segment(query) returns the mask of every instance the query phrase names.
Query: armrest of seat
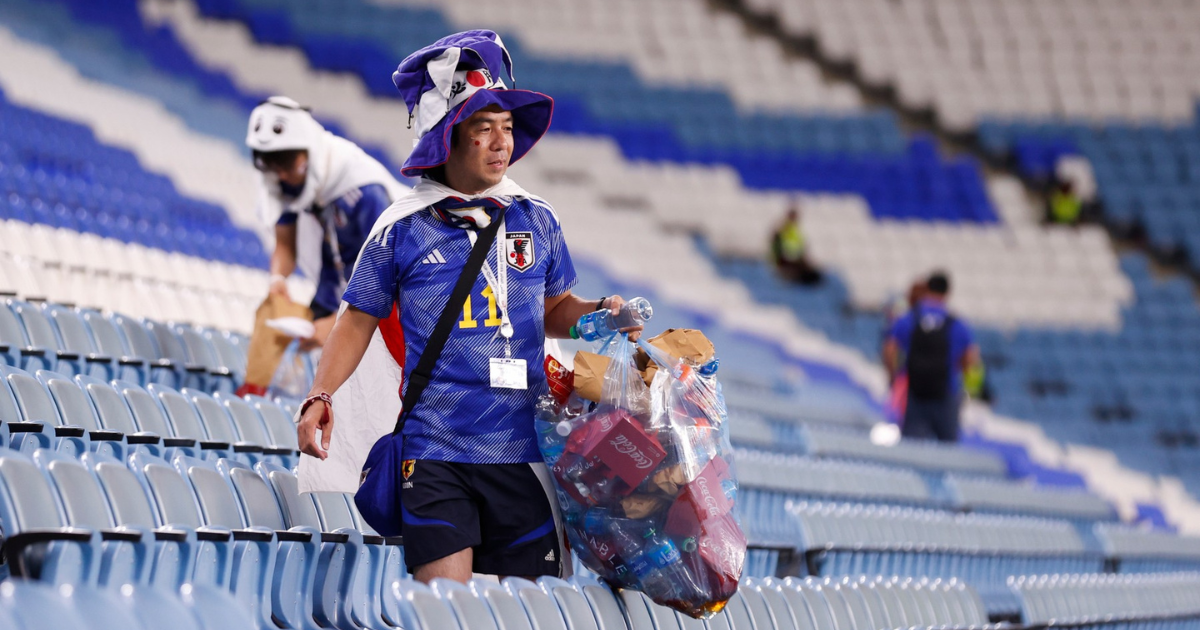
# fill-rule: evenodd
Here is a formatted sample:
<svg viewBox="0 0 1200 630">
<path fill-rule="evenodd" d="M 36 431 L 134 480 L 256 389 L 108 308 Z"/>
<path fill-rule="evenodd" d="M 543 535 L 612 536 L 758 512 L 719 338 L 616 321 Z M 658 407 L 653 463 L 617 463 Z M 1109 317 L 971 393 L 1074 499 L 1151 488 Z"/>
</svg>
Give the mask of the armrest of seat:
<svg viewBox="0 0 1200 630">
<path fill-rule="evenodd" d="M 132 445 L 139 444 L 161 444 L 161 438 L 157 435 L 146 433 L 139 433 L 137 434 L 126 435 L 126 442 Z"/>
<path fill-rule="evenodd" d="M 45 349 L 30 346 L 21 349 L 19 354 L 23 357 L 35 356 L 38 357 L 45 357 L 46 353 Z"/>
<path fill-rule="evenodd" d="M 329 532 L 322 532 L 320 540 L 324 543 L 345 543 L 349 542 L 349 535 Z"/>
<path fill-rule="evenodd" d="M 180 447 L 191 448 L 195 447 L 197 442 L 195 439 L 187 438 L 172 437 L 163 439 L 163 445 L 167 447 Z"/>
<path fill-rule="evenodd" d="M 262 447 L 262 453 L 266 455 L 271 455 L 288 456 L 298 453 L 294 450 L 286 447 Z"/>
<path fill-rule="evenodd" d="M 74 426 L 57 426 L 55 429 L 55 437 L 71 437 L 80 438 L 85 436 L 86 432 L 82 427 Z"/>
<path fill-rule="evenodd" d="M 264 453 L 264 448 L 258 445 L 242 442 L 233 444 L 233 451 L 236 453 Z"/>
<path fill-rule="evenodd" d="M 227 450 L 230 448 L 230 444 L 225 442 L 207 441 L 200 441 L 199 443 L 202 450 Z"/>
<path fill-rule="evenodd" d="M 213 376 L 226 377 L 232 377 L 232 372 L 228 367 L 221 367 L 213 368 L 208 370 L 208 373 Z"/>
<path fill-rule="evenodd" d="M 41 529 L 22 531 L 6 538 L 0 546 L 0 561 L 9 565 L 11 574 L 15 577 L 26 577 L 30 575 L 24 563 L 25 549 L 31 546 L 61 541 L 89 544 L 93 542 L 95 533 L 91 530 L 80 528 L 59 528 L 55 529 Z"/>
<path fill-rule="evenodd" d="M 124 434 L 118 431 L 104 430 L 93 430 L 88 432 L 89 438 L 94 441 L 120 441 L 124 439 Z"/>
<path fill-rule="evenodd" d="M 233 539 L 233 535 L 230 530 L 206 528 L 197 528 L 196 533 L 197 541 L 218 542 L 227 542 Z"/>
<path fill-rule="evenodd" d="M 80 353 L 60 350 L 55 352 L 55 356 L 60 360 L 69 361 L 80 361 Z"/>
<path fill-rule="evenodd" d="M 122 366 L 145 366 L 147 363 L 146 359 L 138 357 L 123 356 L 118 359 L 118 364 Z"/>
<path fill-rule="evenodd" d="M 91 353 L 84 357 L 85 362 L 92 364 L 110 364 L 113 362 L 113 358 L 106 355 Z"/>
<path fill-rule="evenodd" d="M 232 530 L 233 540 L 238 541 L 263 542 L 272 542 L 276 537 L 270 532 L 247 529 Z"/>
<path fill-rule="evenodd" d="M 32 421 L 28 421 L 24 422 L 6 422 L 5 424 L 8 428 L 10 433 L 40 433 L 44 431 L 46 425 L 42 422 Z"/>
<path fill-rule="evenodd" d="M 275 533 L 278 540 L 282 542 L 297 542 L 306 543 L 311 542 L 313 537 L 311 533 L 302 531 L 282 530 L 277 530 Z"/>
<path fill-rule="evenodd" d="M 202 374 L 206 373 L 208 370 L 204 366 L 195 364 L 189 364 L 184 366 L 184 370 L 189 373 Z"/>
</svg>

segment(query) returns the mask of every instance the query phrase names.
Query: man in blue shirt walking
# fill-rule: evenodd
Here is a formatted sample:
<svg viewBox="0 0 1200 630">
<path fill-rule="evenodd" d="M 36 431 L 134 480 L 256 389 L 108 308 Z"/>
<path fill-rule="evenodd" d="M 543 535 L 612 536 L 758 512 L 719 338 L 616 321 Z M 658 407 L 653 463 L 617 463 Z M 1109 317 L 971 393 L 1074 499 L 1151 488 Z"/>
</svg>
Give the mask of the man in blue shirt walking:
<svg viewBox="0 0 1200 630">
<path fill-rule="evenodd" d="M 891 375 L 906 374 L 908 381 L 908 394 L 902 433 L 904 437 L 954 442 L 958 440 L 959 418 L 963 389 L 963 374 L 980 359 L 978 346 L 974 343 L 971 331 L 964 322 L 947 311 L 946 302 L 950 287 L 946 274 L 938 272 L 931 275 L 927 282 L 925 296 L 893 324 L 884 347 L 884 362 Z"/>
<path fill-rule="evenodd" d="M 401 509 L 406 563 L 418 581 L 443 577 L 466 582 L 474 572 L 528 577 L 565 574 L 564 553 L 552 485 L 538 450 L 534 422 L 536 399 L 549 390 L 543 366 L 545 338 L 565 338 L 580 316 L 601 308 L 620 309 L 620 296 L 586 300 L 570 292 L 577 276 L 554 209 L 507 178 L 508 165 L 526 154 L 548 129 L 553 101 L 540 93 L 511 89 L 511 61 L 498 36 L 490 31 L 470 31 L 449 36 L 407 57 L 393 77 L 414 115 L 419 141 L 401 172 L 421 180 L 383 214 L 369 235 L 343 298 L 347 305 L 332 329 L 298 428 L 303 453 L 325 459 L 335 424 L 324 402 L 356 369 L 378 320 L 398 306 L 406 344 L 405 388 L 481 230 L 505 209 L 496 238 L 419 401 L 409 410 L 404 428 Z"/>
</svg>

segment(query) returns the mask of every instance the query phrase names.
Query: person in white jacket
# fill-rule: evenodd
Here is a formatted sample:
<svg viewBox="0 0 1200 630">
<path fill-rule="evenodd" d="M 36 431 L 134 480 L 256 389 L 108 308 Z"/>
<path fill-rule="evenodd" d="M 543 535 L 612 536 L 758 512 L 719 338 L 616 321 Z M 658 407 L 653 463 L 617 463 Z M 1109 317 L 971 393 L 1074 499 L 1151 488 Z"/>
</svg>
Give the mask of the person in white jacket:
<svg viewBox="0 0 1200 630">
<path fill-rule="evenodd" d="M 343 293 L 360 250 L 378 217 L 406 188 L 393 177 L 384 166 L 353 143 L 329 132 L 303 107 L 288 97 L 274 95 L 251 112 L 245 144 L 251 149 L 255 167 L 262 172 L 260 214 L 264 222 L 274 226 L 276 245 L 270 261 L 270 292 L 288 296 L 287 278 L 298 269 L 317 285 L 311 304 L 315 333 L 304 345 L 309 348 L 322 345 L 333 325 Z"/>
</svg>

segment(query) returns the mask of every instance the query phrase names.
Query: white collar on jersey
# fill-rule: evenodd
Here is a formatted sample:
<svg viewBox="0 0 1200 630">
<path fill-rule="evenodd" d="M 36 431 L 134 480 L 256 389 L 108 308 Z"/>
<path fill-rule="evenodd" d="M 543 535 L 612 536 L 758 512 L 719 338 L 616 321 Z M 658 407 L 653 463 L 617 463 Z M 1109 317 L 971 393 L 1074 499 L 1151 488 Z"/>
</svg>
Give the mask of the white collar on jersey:
<svg viewBox="0 0 1200 630">
<path fill-rule="evenodd" d="M 408 216 L 425 209 L 437 202 L 450 197 L 457 197 L 468 200 L 488 197 L 505 198 L 527 198 L 545 202 L 539 198 L 529 193 L 511 179 L 506 176 L 498 184 L 478 194 L 472 195 L 464 194 L 431 179 L 423 178 L 409 191 L 401 195 L 383 212 L 374 225 L 366 242 L 371 242 L 377 238 L 385 239 L 389 230 L 395 223 Z"/>
</svg>

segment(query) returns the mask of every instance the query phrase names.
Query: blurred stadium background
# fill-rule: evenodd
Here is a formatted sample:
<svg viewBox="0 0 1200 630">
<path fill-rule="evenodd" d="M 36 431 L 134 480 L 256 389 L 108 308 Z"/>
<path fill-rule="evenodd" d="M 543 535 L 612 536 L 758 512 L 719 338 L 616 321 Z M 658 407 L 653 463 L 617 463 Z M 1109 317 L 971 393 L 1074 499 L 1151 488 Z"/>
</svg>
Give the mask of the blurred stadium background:
<svg viewBox="0 0 1200 630">
<path fill-rule="evenodd" d="M 585 580 L 427 590 L 402 579 L 401 548 L 370 533 L 344 496 L 298 496 L 290 402 L 231 396 L 245 368 L 246 338 L 266 289 L 269 241 L 255 213 L 256 177 L 243 142 L 248 111 L 272 93 L 290 95 L 397 173 L 413 139 L 390 73 L 406 54 L 451 32 L 484 26 L 500 32 L 513 56 L 518 85 L 556 98 L 552 131 L 511 175 L 557 207 L 587 295 L 645 295 L 655 304 L 654 326 L 702 328 L 717 345 L 742 489 L 739 508 L 752 547 L 742 592 L 708 627 L 857 629 L 1015 622 L 1194 628 L 1200 614 L 1199 575 L 1200 524 L 1200 314 L 1194 282 L 1200 272 L 1199 4 L 1188 0 L 291 0 L 0 0 L 0 292 L 0 532 L 12 543 L 33 532 L 59 532 L 31 577 L 0 582 L 2 628 L 235 627 L 693 628 L 706 626 Z M 973 324 L 982 348 L 993 402 L 969 402 L 960 445 L 872 443 L 868 430 L 882 420 L 887 381 L 878 356 L 887 307 L 918 276 L 940 267 L 953 276 L 952 308 Z M 780 281 L 767 258 L 771 233 L 792 203 L 799 203 L 812 258 L 826 273 L 817 288 Z M 1081 167 L 1092 219 L 1078 226 L 1045 225 L 1041 217 L 1062 159 Z"/>
</svg>

